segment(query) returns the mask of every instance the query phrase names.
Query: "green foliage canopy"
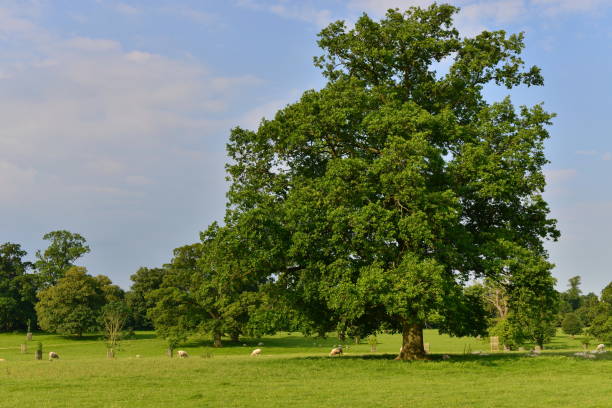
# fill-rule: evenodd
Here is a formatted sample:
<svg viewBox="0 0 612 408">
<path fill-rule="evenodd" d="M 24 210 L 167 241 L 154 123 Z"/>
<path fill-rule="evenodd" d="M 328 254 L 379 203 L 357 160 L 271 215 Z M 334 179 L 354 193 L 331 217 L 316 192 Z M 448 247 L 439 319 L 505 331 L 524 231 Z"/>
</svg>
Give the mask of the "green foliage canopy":
<svg viewBox="0 0 612 408">
<path fill-rule="evenodd" d="M 58 280 L 57 284 L 41 290 L 38 295 L 40 300 L 36 305 L 36 310 L 38 317 L 39 326 L 46 331 L 63 334 L 76 334 L 80 336 L 84 333 L 93 331 L 99 328 L 99 317 L 101 308 L 106 304 L 105 289 L 102 284 L 103 280 L 97 279 L 87 274 L 87 270 L 83 267 L 74 266 L 67 270 L 64 276 Z"/>
<path fill-rule="evenodd" d="M 0 331 L 6 331 L 26 328 L 28 321 L 35 322 L 36 318 L 34 310 L 34 305 L 36 302 L 36 295 L 37 285 L 36 276 L 27 272 L 31 269 L 32 264 L 23 260 L 27 253 L 17 244 L 8 242 L 0 245 Z"/>
<path fill-rule="evenodd" d="M 90 247 L 86 245 L 86 241 L 84 237 L 77 233 L 72 233 L 65 230 L 60 230 L 47 233 L 43 237 L 44 240 L 49 240 L 50 244 L 44 252 L 38 251 L 36 253 L 37 260 L 35 266 L 39 274 L 42 286 L 50 286 L 56 284 L 58 281 L 70 267 L 74 266 L 74 261 L 90 251 Z"/>
<path fill-rule="evenodd" d="M 269 273 L 313 324 L 343 319 L 369 333 L 377 329 L 401 330 L 404 334 L 403 359 L 423 357 L 422 329 L 426 321 L 435 318 L 442 330 L 456 335 L 479 334 L 485 329 L 483 314 L 461 288 L 472 277 L 498 278 L 533 273 L 515 262 L 515 254 L 545 263 L 546 255 L 541 242 L 560 236 L 542 194 L 545 184 L 542 167 L 547 161 L 542 150 L 552 116 L 540 106 L 514 108 L 509 98 L 490 104 L 483 98 L 482 87 L 491 82 L 511 88 L 518 85 L 540 85 L 544 82 L 537 66 L 524 70 L 522 34 L 507 36 L 504 31 L 484 32 L 472 38 L 461 39 L 451 20 L 458 9 L 447 5 L 433 5 L 426 9 L 390 10 L 379 23 L 363 15 L 351 30 L 342 22 L 333 23 L 321 31 L 319 44 L 325 53 L 314 61 L 329 81 L 321 91 L 306 91 L 299 101 L 279 111 L 273 120 L 264 120 L 256 131 L 234 128 L 227 150 L 233 162 L 227 166 L 231 183 L 229 217 L 262 217 L 256 232 L 266 238 L 255 256 L 262 262 L 250 270 Z M 451 62 L 447 74 L 437 74 L 434 67 L 443 60 Z M 550 268 L 538 268 L 536 273 L 548 280 Z M 516 279 L 526 286 L 531 284 L 528 279 Z"/>
</svg>

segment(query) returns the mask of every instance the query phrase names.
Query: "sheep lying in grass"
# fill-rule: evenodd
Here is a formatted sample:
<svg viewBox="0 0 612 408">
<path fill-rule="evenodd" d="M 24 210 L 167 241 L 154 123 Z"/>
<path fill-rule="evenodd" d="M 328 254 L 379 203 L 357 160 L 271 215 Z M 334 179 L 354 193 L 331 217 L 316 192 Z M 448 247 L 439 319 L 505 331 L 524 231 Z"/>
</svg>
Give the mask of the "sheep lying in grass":
<svg viewBox="0 0 612 408">
<path fill-rule="evenodd" d="M 261 355 L 262 351 L 259 347 L 258 349 L 256 349 L 251 352 L 251 356 L 257 356 Z"/>
<path fill-rule="evenodd" d="M 329 356 L 342 355 L 343 353 L 342 347 L 337 347 L 335 348 L 334 348 L 330 351 Z"/>
<path fill-rule="evenodd" d="M 189 357 L 187 352 L 182 350 L 178 350 L 177 353 L 178 357 L 182 358 L 186 358 Z"/>
<path fill-rule="evenodd" d="M 49 361 L 52 361 L 54 359 L 59 359 L 59 355 L 55 352 L 51 351 L 50 353 L 49 351 L 48 358 L 49 356 Z"/>
</svg>

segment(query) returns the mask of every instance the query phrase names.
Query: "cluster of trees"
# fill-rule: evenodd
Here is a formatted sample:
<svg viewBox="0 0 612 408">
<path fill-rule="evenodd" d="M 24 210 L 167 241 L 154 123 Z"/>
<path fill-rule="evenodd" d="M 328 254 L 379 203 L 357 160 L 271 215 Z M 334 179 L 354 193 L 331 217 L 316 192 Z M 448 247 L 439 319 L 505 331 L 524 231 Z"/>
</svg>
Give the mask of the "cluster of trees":
<svg viewBox="0 0 612 408">
<path fill-rule="evenodd" d="M 99 330 L 103 322 L 104 311 L 111 305 L 124 302 L 125 292 L 104 275 L 92 276 L 87 274 L 87 270 L 74 264 L 76 260 L 90 251 L 85 238 L 78 234 L 63 230 L 58 230 L 44 235 L 43 239 L 51 242 L 44 252 L 36 251 L 36 261 L 32 263 L 24 260 L 27 254 L 18 244 L 8 242 L 0 245 L 0 331 L 32 329 L 37 326 L 46 331 L 64 334 L 76 334 L 80 336 L 84 333 Z"/>
<path fill-rule="evenodd" d="M 539 290 L 539 296 L 513 296 L 512 291 L 516 289 L 508 282 L 499 283 L 488 280 L 465 289 L 480 298 L 486 311 L 490 335 L 498 336 L 502 344 L 508 349 L 515 349 L 525 343 L 534 343 L 542 347 L 555 335 L 558 328 L 562 328 L 565 333 L 573 336 L 583 334 L 605 342 L 612 342 L 612 281 L 603 289 L 600 297 L 593 293 L 582 295 L 579 288 L 580 276 L 569 279 L 569 289 L 564 292 L 552 291 L 547 283 L 546 290 Z"/>
<path fill-rule="evenodd" d="M 583 296 L 580 286 L 581 280 L 580 276 L 576 276 L 569 279 L 568 290 L 564 292 L 560 293 L 559 312 L 557 318 L 557 322 L 562 328 L 564 332 L 570 335 L 586 334 L 605 342 L 612 342 L 612 281 L 602 291 L 599 297 L 594 293 L 589 293 Z"/>
<path fill-rule="evenodd" d="M 172 261 L 161 268 L 141 268 L 132 278 L 135 284 L 125 298 L 134 327 L 154 327 L 172 346 L 192 333 L 209 333 L 218 347 L 222 336 L 259 335 L 282 329 L 321 334 L 335 330 L 342 336 L 362 337 L 380 330 L 403 333 L 402 359 L 424 358 L 423 327 L 432 326 L 452 335 L 486 335 L 490 325 L 512 344 L 528 339 L 542 345 L 556 327 L 558 298 L 543 241 L 558 239 L 559 233 L 542 196 L 546 182 L 541 168 L 547 163 L 543 148 L 553 116 L 540 105 L 515 107 L 509 98 L 491 104 L 483 97 L 483 87 L 495 84 L 509 88 L 544 84 L 538 67 L 526 67 L 521 57 L 524 36 L 493 31 L 462 39 L 452 23 L 457 7 L 435 4 L 426 9 L 390 10 L 380 22 L 363 15 L 351 29 L 339 20 L 320 31 L 318 42 L 324 54 L 314 59 L 328 81 L 323 89 L 306 91 L 298 101 L 278 111 L 272 120 L 263 120 L 256 131 L 233 128 L 228 146 L 230 191 L 223 226 L 214 223 L 201 234 L 200 242 L 175 249 Z M 66 255 L 60 263 L 55 251 L 44 252 L 36 266 L 43 281 L 41 292 L 53 299 L 62 286 L 82 288 L 94 309 L 100 306 L 109 285 L 87 276 L 81 268 L 66 272 L 74 259 Z M 81 330 L 74 325 L 63 325 L 61 330 Z M 27 278 L 14 293 L 27 289 Z M 475 279 L 483 284 L 468 287 Z"/>
</svg>

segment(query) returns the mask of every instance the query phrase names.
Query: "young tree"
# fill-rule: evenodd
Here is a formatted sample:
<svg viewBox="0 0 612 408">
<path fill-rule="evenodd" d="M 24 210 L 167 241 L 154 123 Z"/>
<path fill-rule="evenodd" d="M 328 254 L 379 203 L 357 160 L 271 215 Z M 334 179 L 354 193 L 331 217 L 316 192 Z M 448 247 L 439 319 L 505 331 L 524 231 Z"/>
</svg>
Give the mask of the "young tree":
<svg viewBox="0 0 612 408">
<path fill-rule="evenodd" d="M 114 359 L 116 350 L 118 349 L 122 335 L 122 333 L 129 315 L 129 309 L 125 303 L 121 301 L 113 301 L 103 306 L 101 310 L 101 322 L 105 334 L 108 352 L 107 356 Z"/>
<path fill-rule="evenodd" d="M 87 274 L 87 270 L 83 267 L 74 266 L 67 270 L 64 276 L 58 280 L 57 284 L 42 290 L 38 294 L 40 300 L 36 305 L 39 325 L 43 330 L 63 334 L 76 334 L 80 336 L 84 333 L 98 329 L 100 311 L 106 302 L 105 295 L 99 280 Z"/>
<path fill-rule="evenodd" d="M 50 286 L 55 285 L 68 269 L 74 266 L 74 261 L 90 251 L 90 248 L 86 244 L 85 238 L 78 234 L 63 230 L 48 232 L 43 237 L 44 240 L 49 240 L 50 244 L 44 252 L 38 251 L 36 253 L 37 260 L 35 266 L 40 277 L 42 286 Z"/>
<path fill-rule="evenodd" d="M 455 335 L 482 334 L 485 328 L 483 313 L 462 288 L 472 277 L 498 278 L 518 250 L 531 259 L 546 261 L 543 239 L 556 239 L 559 235 L 542 195 L 546 183 L 541 168 L 547 162 L 542 148 L 552 116 L 539 106 L 515 108 L 508 98 L 490 105 L 481 94 L 484 86 L 492 82 L 511 88 L 517 85 L 540 85 L 544 82 L 537 66 L 525 70 L 521 57 L 523 34 L 507 36 L 504 31 L 484 32 L 472 38 L 461 38 L 452 23 L 456 7 L 435 4 L 426 9 L 390 10 L 379 23 L 363 15 L 351 30 L 338 21 L 321 30 L 319 44 L 325 53 L 314 61 L 329 81 L 323 90 L 305 92 L 300 100 L 279 111 L 273 120 L 263 121 L 256 132 L 234 128 L 229 142 L 230 210 L 237 217 L 262 216 L 260 231 L 272 224 L 261 250 L 268 251 L 266 269 L 291 296 L 297 308 L 304 304 L 314 320 L 344 319 L 347 325 L 372 332 L 380 327 L 403 332 L 401 359 L 424 359 L 423 330 L 425 322 L 435 318 L 441 330 Z M 443 58 L 451 61 L 447 74 L 434 71 Z M 538 272 L 548 277 L 551 271 L 543 269 Z"/>
</svg>

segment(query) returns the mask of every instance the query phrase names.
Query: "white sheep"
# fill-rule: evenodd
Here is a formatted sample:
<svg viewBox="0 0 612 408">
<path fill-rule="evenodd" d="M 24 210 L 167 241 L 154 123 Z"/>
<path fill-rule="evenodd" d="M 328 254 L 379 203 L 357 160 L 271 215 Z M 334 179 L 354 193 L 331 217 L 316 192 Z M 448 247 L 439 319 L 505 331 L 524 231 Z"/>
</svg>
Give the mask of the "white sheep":
<svg viewBox="0 0 612 408">
<path fill-rule="evenodd" d="M 334 348 L 330 351 L 329 356 L 342 355 L 343 353 L 342 347 L 337 347 L 335 348 Z"/>
<path fill-rule="evenodd" d="M 52 359 L 58 359 L 60 358 L 58 354 L 55 352 L 52 351 L 48 353 L 49 359 L 49 361 L 52 361 Z"/>
<path fill-rule="evenodd" d="M 189 357 L 187 352 L 182 350 L 178 350 L 177 353 L 178 357 L 182 358 L 186 358 Z"/>
<path fill-rule="evenodd" d="M 260 342 L 256 345 L 260 346 L 264 346 L 264 343 L 262 342 Z"/>
<path fill-rule="evenodd" d="M 605 344 L 601 344 L 597 345 L 597 346 L 595 351 L 601 353 L 601 352 L 605 352 Z"/>
<path fill-rule="evenodd" d="M 258 348 L 254 350 L 253 350 L 250 355 L 253 356 L 257 356 L 261 355 L 262 351 L 262 349 Z"/>
</svg>

